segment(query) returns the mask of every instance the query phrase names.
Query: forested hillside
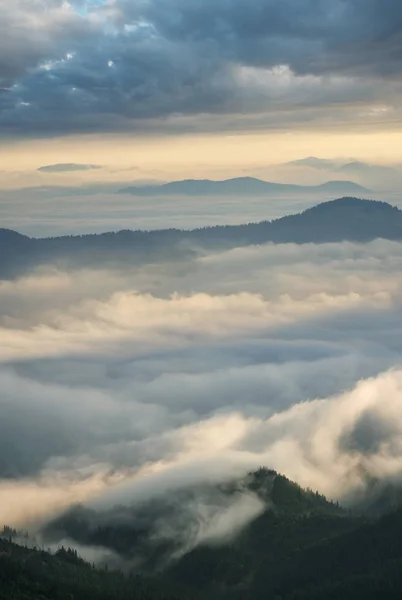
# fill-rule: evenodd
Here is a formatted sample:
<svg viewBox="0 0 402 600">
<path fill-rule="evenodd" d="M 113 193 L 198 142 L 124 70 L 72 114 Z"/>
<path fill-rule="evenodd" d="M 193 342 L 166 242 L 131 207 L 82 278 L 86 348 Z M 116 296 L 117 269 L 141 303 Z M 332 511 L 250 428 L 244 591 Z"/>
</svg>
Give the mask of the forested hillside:
<svg viewBox="0 0 402 600">
<path fill-rule="evenodd" d="M 11 539 L 0 538 L 0 600 L 7 600 L 189 600 L 196 597 L 195 594 L 175 589 L 169 584 L 161 579 L 154 578 L 151 582 L 137 575 L 97 568 L 80 558 L 75 550 L 68 548 L 60 548 L 54 555 L 40 549 L 17 545 Z"/>
<path fill-rule="evenodd" d="M 98 515 L 79 506 L 48 526 L 50 531 L 59 531 L 80 543 L 112 550 L 121 557 L 122 570 L 95 566 L 86 562 L 71 548 L 61 548 L 53 555 L 42 550 L 19 546 L 10 539 L 0 539 L 0 600 L 73 600 L 170 600 L 197 598 L 219 600 L 365 600 L 401 598 L 402 589 L 402 508 L 376 519 L 345 510 L 316 493 L 301 488 L 284 477 L 266 469 L 262 469 L 247 477 L 247 492 L 253 491 L 267 500 L 266 509 L 233 540 L 216 544 L 202 544 L 178 556 L 174 544 L 159 544 L 154 541 L 147 547 L 145 543 L 147 532 L 162 510 L 175 521 L 177 504 L 162 501 L 132 510 L 124 523 L 119 512 L 119 527 L 104 514 Z M 138 566 L 138 552 L 144 552 L 142 565 Z M 226 486 L 227 495 L 233 494 L 234 486 Z"/>
<path fill-rule="evenodd" d="M 99 513 L 78 506 L 50 524 L 45 533 L 49 539 L 58 535 L 90 547 L 108 549 L 116 556 L 120 556 L 122 573 L 102 568 L 97 569 L 85 562 L 72 550 L 61 549 L 53 557 L 44 551 L 22 548 L 6 540 L 1 541 L 2 598 L 53 598 L 59 599 L 103 598 L 142 599 L 197 598 L 223 600 L 304 600 L 397 598 L 402 591 L 402 577 L 399 570 L 402 565 L 402 509 L 376 519 L 345 510 L 315 492 L 303 489 L 286 478 L 266 469 L 261 469 L 245 479 L 244 493 L 253 492 L 266 501 L 266 509 L 235 538 L 221 543 L 202 543 L 184 553 L 178 553 L 173 534 L 171 540 L 156 540 L 152 533 L 152 526 L 163 514 L 173 525 L 181 515 L 186 524 L 185 508 L 187 500 L 185 495 L 166 498 L 122 512 L 122 507 L 108 513 Z M 220 487 L 230 496 L 239 487 L 231 484 Z M 183 513 L 177 502 L 178 498 L 183 501 Z"/>
</svg>

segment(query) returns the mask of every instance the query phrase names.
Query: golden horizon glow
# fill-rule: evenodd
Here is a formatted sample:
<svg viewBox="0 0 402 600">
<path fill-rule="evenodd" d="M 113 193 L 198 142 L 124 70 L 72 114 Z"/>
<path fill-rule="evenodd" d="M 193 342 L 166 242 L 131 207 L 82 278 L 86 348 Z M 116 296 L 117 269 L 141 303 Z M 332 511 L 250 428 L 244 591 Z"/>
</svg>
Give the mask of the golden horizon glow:
<svg viewBox="0 0 402 600">
<path fill-rule="evenodd" d="M 402 132 L 367 132 L 363 133 L 327 132 L 303 132 L 288 133 L 233 134 L 151 137 L 134 138 L 130 136 L 80 136 L 67 138 L 21 141 L 0 145 L 1 184 L 5 184 L 8 177 L 10 187 L 30 171 L 44 184 L 58 179 L 62 185 L 64 180 L 89 181 L 134 179 L 149 177 L 156 178 L 214 176 L 218 177 L 233 176 L 233 171 L 257 169 L 313 155 L 322 158 L 340 158 L 351 157 L 381 164 L 401 162 Z M 99 165 L 104 168 L 91 171 L 54 174 L 36 173 L 39 167 L 58 163 L 79 163 Z"/>
</svg>

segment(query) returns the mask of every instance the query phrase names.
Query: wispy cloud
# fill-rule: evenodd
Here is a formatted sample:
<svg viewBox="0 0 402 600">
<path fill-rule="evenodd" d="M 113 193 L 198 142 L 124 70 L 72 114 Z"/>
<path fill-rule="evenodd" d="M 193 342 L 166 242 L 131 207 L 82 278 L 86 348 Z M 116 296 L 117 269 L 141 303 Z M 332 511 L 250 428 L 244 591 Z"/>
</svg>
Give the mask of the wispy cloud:
<svg viewBox="0 0 402 600">
<path fill-rule="evenodd" d="M 39 172 L 50 173 L 65 173 L 79 171 L 88 171 L 92 170 L 101 169 L 102 167 L 98 165 L 88 164 L 66 163 L 59 163 L 52 165 L 47 165 L 40 167 L 37 169 Z"/>
</svg>

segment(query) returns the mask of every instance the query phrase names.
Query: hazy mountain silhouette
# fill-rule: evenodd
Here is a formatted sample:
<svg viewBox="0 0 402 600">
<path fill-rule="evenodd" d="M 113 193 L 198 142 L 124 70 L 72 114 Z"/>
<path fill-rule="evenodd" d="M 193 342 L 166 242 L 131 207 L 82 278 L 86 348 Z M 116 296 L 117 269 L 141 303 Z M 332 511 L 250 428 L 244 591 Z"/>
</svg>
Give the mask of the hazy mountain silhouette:
<svg viewBox="0 0 402 600">
<path fill-rule="evenodd" d="M 312 168 L 318 170 L 336 170 L 341 164 L 339 160 L 333 159 L 325 159 L 312 156 L 298 159 L 284 163 L 282 166 L 299 167 L 307 167 Z"/>
<path fill-rule="evenodd" d="M 239 225 L 208 227 L 186 231 L 175 229 L 148 231 L 123 231 L 100 234 L 68 236 L 40 239 L 30 238 L 6 229 L 0 229 L 0 278 L 11 278 L 36 266 L 46 264 L 87 266 L 159 262 L 184 259 L 194 256 L 201 248 L 225 249 L 256 244 L 272 243 L 320 243 L 345 241 L 366 242 L 378 238 L 393 240 L 402 240 L 402 211 L 384 202 L 345 197 L 340 199 L 320 204 L 301 213 L 288 216 L 272 221 Z"/>
<path fill-rule="evenodd" d="M 311 156 L 284 163 L 280 166 L 312 169 L 319 171 L 332 172 L 334 175 L 348 178 L 378 190 L 388 188 L 391 190 L 397 190 L 402 181 L 402 169 L 395 165 L 388 165 L 374 164 L 351 159 L 347 160 L 331 159 L 324 159 Z M 349 192 L 338 192 L 348 196 Z"/>
<path fill-rule="evenodd" d="M 345 164 L 336 169 L 340 173 L 350 176 L 356 176 L 365 177 L 371 180 L 375 177 L 380 181 L 388 182 L 389 178 L 394 179 L 397 177 L 402 178 L 402 171 L 399 169 L 391 166 L 381 165 L 375 165 L 358 161 L 353 161 Z"/>
<path fill-rule="evenodd" d="M 222 181 L 202 180 L 189 180 L 177 181 L 155 186 L 133 186 L 121 189 L 118 193 L 126 193 L 138 196 L 185 195 L 190 196 L 249 195 L 295 194 L 316 193 L 354 194 L 359 194 L 369 191 L 358 184 L 348 181 L 331 181 L 321 185 L 313 186 L 305 186 L 290 184 L 273 183 L 250 177 L 241 177 Z"/>
</svg>

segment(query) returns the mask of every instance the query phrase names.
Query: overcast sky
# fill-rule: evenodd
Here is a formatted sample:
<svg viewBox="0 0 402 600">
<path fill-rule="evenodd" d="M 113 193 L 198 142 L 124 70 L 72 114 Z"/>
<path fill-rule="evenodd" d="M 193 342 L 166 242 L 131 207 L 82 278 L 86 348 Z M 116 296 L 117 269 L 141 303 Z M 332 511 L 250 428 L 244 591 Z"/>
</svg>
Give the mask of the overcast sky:
<svg viewBox="0 0 402 600">
<path fill-rule="evenodd" d="M 196 0 L 0 0 L 0 165 L 7 172 L 59 164 L 132 166 L 147 174 L 209 173 L 236 167 L 249 168 L 315 154 L 324 157 L 352 155 L 377 161 L 399 161 L 400 135 L 402 7 L 396 0 Z"/>
</svg>

